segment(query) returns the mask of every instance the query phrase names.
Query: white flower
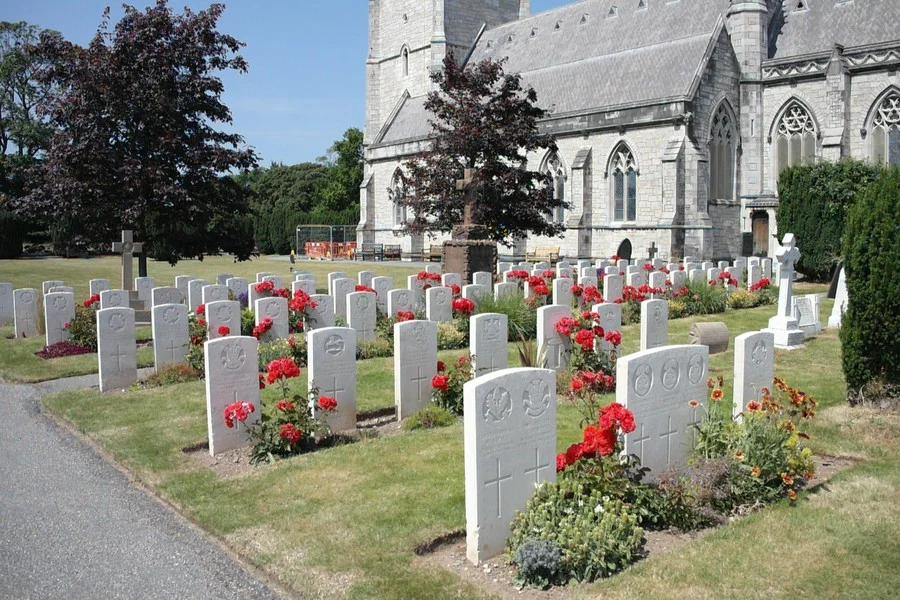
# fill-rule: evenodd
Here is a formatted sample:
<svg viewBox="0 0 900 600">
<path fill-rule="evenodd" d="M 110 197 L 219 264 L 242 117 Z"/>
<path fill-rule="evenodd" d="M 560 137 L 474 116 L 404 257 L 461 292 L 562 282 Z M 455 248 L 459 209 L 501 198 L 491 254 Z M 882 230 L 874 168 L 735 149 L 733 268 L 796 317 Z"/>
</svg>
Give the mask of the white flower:
<svg viewBox="0 0 900 600">
<path fill-rule="evenodd" d="M 595 508 L 594 510 L 595 514 L 605 512 L 605 510 L 602 505 L 603 504 L 598 504 Z"/>
</svg>

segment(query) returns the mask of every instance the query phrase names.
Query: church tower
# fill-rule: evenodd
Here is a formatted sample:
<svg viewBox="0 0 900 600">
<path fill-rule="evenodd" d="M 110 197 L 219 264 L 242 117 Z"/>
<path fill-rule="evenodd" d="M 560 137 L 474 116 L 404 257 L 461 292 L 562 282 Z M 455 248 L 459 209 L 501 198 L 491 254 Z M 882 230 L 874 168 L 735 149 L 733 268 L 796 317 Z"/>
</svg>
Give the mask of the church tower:
<svg viewBox="0 0 900 600">
<path fill-rule="evenodd" d="M 425 95 L 432 87 L 429 75 L 432 69 L 439 68 L 447 53 L 452 52 L 460 59 L 467 54 L 483 24 L 489 28 L 528 16 L 530 12 L 530 0 L 369 0 L 369 49 L 366 63 L 367 89 L 365 144 L 370 144 L 406 93 L 413 97 Z"/>
</svg>

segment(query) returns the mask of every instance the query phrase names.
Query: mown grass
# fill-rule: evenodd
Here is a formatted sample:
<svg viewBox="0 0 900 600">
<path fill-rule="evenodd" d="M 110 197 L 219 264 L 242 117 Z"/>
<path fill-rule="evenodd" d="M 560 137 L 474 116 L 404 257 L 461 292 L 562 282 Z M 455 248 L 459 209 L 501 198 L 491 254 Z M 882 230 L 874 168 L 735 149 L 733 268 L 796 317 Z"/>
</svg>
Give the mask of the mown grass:
<svg viewBox="0 0 900 600">
<path fill-rule="evenodd" d="M 445 429 L 410 432 L 328 449 L 258 469 L 246 477 L 223 479 L 183 455 L 180 449 L 205 438 L 205 411 L 202 382 L 105 396 L 87 390 L 45 398 L 46 405 L 96 440 L 143 481 L 239 553 L 306 597 L 409 598 L 480 598 L 483 594 L 447 571 L 425 568 L 413 558 L 413 547 L 431 537 L 465 526 L 462 427 L 460 423 Z M 801 495 L 795 506 L 785 502 L 638 565 L 613 578 L 578 590 L 579 597 L 643 598 L 648 597 L 732 598 L 777 597 L 892 597 L 900 583 L 900 458 L 900 416 L 845 406 L 838 339 L 830 330 L 799 351 L 776 353 L 776 373 L 820 400 L 820 414 L 812 429 L 812 448 L 821 453 L 846 454 L 865 459 L 821 488 Z M 375 359 L 359 363 L 358 395 L 360 411 L 386 407 L 393 404 L 392 359 Z M 764 307 L 694 319 L 726 321 L 732 335 L 764 327 L 773 310 Z M 559 408 L 558 443 L 560 450 L 579 437 L 578 414 L 564 402 Z M 731 384 L 733 351 L 711 357 L 711 370 Z M 685 343 L 691 319 L 670 322 L 670 343 Z M 623 332 L 625 352 L 635 350 L 639 328 L 630 325 Z M 822 312 L 827 315 L 832 302 L 823 301 Z M 462 352 L 441 353 L 444 361 Z"/>
</svg>

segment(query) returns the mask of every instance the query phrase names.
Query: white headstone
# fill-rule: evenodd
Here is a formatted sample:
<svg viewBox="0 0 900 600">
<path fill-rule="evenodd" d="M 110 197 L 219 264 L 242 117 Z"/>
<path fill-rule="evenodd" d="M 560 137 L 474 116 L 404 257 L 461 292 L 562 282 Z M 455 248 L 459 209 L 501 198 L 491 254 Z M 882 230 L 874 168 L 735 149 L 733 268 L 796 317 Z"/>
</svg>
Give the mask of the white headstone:
<svg viewBox="0 0 900 600">
<path fill-rule="evenodd" d="M 498 262 L 497 269 L 497 273 L 502 275 L 504 273 L 512 269 L 512 264 L 508 262 Z"/>
<path fill-rule="evenodd" d="M 706 270 L 706 277 L 707 281 L 714 281 L 717 285 L 725 282 L 720 282 L 719 277 L 721 273 L 718 268 L 711 268 Z"/>
<path fill-rule="evenodd" d="M 493 284 L 493 278 L 491 273 L 482 271 L 473 273 L 473 284 L 478 285 L 485 286 L 491 288 Z"/>
<path fill-rule="evenodd" d="M 651 288 L 661 290 L 661 293 L 654 293 L 652 297 L 657 298 L 661 297 L 665 294 L 667 277 L 665 273 L 660 271 L 655 271 L 649 274 L 649 285 Z"/>
<path fill-rule="evenodd" d="M 502 282 L 500 283 L 494 284 L 494 297 L 498 299 L 505 296 L 515 296 L 518 292 L 518 284 L 511 282 Z"/>
<path fill-rule="evenodd" d="M 303 292 L 309 296 L 316 294 L 315 281 L 305 280 L 297 280 L 292 283 L 291 288 L 291 292 L 292 296 L 297 293 L 298 290 Z"/>
<path fill-rule="evenodd" d="M 424 308 L 425 300 L 425 282 L 418 279 L 417 275 L 412 275 L 407 277 L 408 288 L 412 293 L 411 295 L 414 306 L 416 310 Z"/>
<path fill-rule="evenodd" d="M 49 293 L 70 293 L 75 294 L 75 289 L 70 286 L 57 286 L 49 289 Z"/>
<path fill-rule="evenodd" d="M 759 265 L 754 265 L 752 264 L 748 266 L 748 276 L 747 285 L 748 289 L 751 288 L 759 282 L 761 278 L 761 269 Z"/>
<path fill-rule="evenodd" d="M 613 265 L 614 266 L 609 266 L 605 267 L 604 272 L 605 275 L 617 275 L 621 274 L 617 266 Z"/>
<path fill-rule="evenodd" d="M 599 291 L 598 280 L 596 276 L 585 276 L 580 279 L 580 284 L 585 290 L 589 287 L 593 287 Z"/>
<path fill-rule="evenodd" d="M 206 318 L 208 325 L 208 340 L 217 339 L 221 337 L 236 336 L 241 335 L 241 310 L 239 301 L 224 300 L 211 302 L 206 305 Z M 220 334 L 218 330 L 223 326 L 227 327 L 230 332 L 226 335 Z"/>
<path fill-rule="evenodd" d="M 156 287 L 151 290 L 151 307 L 163 304 L 180 304 L 184 303 L 184 298 L 180 290 L 175 287 Z"/>
<path fill-rule="evenodd" d="M 153 277 L 138 277 L 134 279 L 134 287 L 137 293 L 137 297 L 139 301 L 144 303 L 145 306 L 149 308 L 152 304 L 152 289 L 156 286 Z"/>
<path fill-rule="evenodd" d="M 61 280 L 53 280 L 47 281 L 42 282 L 42 296 L 46 296 L 50 291 L 51 288 L 64 286 L 65 282 Z"/>
<path fill-rule="evenodd" d="M 127 291 L 121 290 L 107 290 L 100 293 L 100 309 L 113 308 L 129 308 L 129 296 Z"/>
<path fill-rule="evenodd" d="M 773 274 L 772 271 L 772 266 L 773 262 L 771 258 L 764 258 L 761 260 L 762 276 L 771 279 Z"/>
<path fill-rule="evenodd" d="M 349 278 L 335 278 L 331 283 L 332 291 L 331 295 L 334 297 L 335 311 L 336 315 L 341 317 L 346 320 L 347 316 L 347 306 L 346 299 L 349 294 L 354 292 L 356 285 L 354 280 Z"/>
<path fill-rule="evenodd" d="M 619 271 L 622 272 L 628 272 L 626 271 L 629 265 L 629 261 L 625 259 L 620 259 L 616 261 L 616 265 Z"/>
<path fill-rule="evenodd" d="M 701 407 L 691 407 L 690 401 L 695 400 L 702 405 L 707 393 L 706 382 L 708 370 L 708 347 L 700 345 L 679 345 L 642 351 L 619 357 L 616 368 L 616 401 L 633 412 L 636 425 L 635 431 L 625 435 L 624 455 L 637 455 L 642 466 L 650 469 L 649 480 L 654 482 L 669 465 L 686 463 L 696 440 L 696 426 L 701 420 Z"/>
<path fill-rule="evenodd" d="M 762 388 L 767 387 L 771 392 L 774 374 L 774 334 L 765 331 L 744 333 L 735 338 L 735 355 L 734 370 L 735 374 L 733 415 L 736 419 L 743 412 L 750 401 L 760 401 L 762 394 Z"/>
<path fill-rule="evenodd" d="M 689 273 L 691 283 L 704 283 L 709 281 L 706 276 L 706 272 L 701 269 L 691 269 Z"/>
<path fill-rule="evenodd" d="M 226 286 L 230 289 L 233 296 L 236 300 L 240 301 L 242 295 L 246 297 L 245 301 L 249 303 L 249 283 L 248 279 L 241 277 L 235 277 L 227 279 Z"/>
<path fill-rule="evenodd" d="M 709 269 L 716 268 L 716 264 L 711 261 L 705 261 L 701 263 L 701 269 L 704 271 L 708 271 Z"/>
<path fill-rule="evenodd" d="M 667 345 L 668 330 L 668 305 L 666 301 L 661 299 L 647 300 L 641 303 L 641 315 L 640 348 L 641 351 L 662 347 Z"/>
<path fill-rule="evenodd" d="M 442 275 L 442 279 L 441 280 L 443 285 L 449 288 L 453 285 L 457 285 L 461 288 L 464 282 L 461 274 L 457 273 L 447 273 Z"/>
<path fill-rule="evenodd" d="M 305 325 L 307 331 L 320 329 L 327 327 L 335 327 L 334 297 L 323 294 L 311 295 L 310 300 L 316 303 L 316 307 L 308 310 Z"/>
<path fill-rule="evenodd" d="M 615 302 L 623 299 L 623 280 L 622 276 L 615 274 L 609 275 L 609 274 L 604 277 L 603 288 L 603 298 L 608 302 Z"/>
<path fill-rule="evenodd" d="M 726 260 L 724 261 L 718 261 L 717 266 L 720 271 L 724 271 L 730 267 L 730 262 Z"/>
<path fill-rule="evenodd" d="M 429 321 L 440 322 L 449 322 L 453 320 L 452 309 L 452 290 L 448 287 L 432 287 L 426 291 L 426 317 Z"/>
<path fill-rule="evenodd" d="M 678 291 L 685 285 L 687 277 L 687 272 L 677 269 L 670 272 L 669 278 L 671 282 L 673 291 Z"/>
<path fill-rule="evenodd" d="M 13 293 L 14 301 L 14 329 L 16 338 L 29 338 L 38 336 L 38 312 L 37 308 L 38 296 L 38 290 L 33 288 L 15 289 Z"/>
<path fill-rule="evenodd" d="M 135 328 L 135 310 L 128 308 L 108 308 L 97 311 L 97 333 L 100 391 L 105 392 L 110 390 L 127 388 L 137 381 Z"/>
<path fill-rule="evenodd" d="M 614 303 L 604 302 L 593 306 L 591 310 L 599 315 L 599 326 L 603 328 L 604 332 L 617 331 L 621 331 L 622 327 L 622 305 Z M 609 351 L 614 349 L 613 345 L 604 339 L 596 342 L 595 347 L 602 351 Z"/>
<path fill-rule="evenodd" d="M 266 277 L 272 276 L 277 274 L 270 272 L 260 272 L 256 273 L 256 278 L 255 283 L 259 283 L 264 281 Z"/>
<path fill-rule="evenodd" d="M 346 273 L 342 272 L 331 272 L 327 274 L 328 290 L 328 294 L 333 296 L 333 284 L 334 280 L 341 278 L 345 278 L 347 277 Z"/>
<path fill-rule="evenodd" d="M 151 325 L 153 341 L 154 363 L 157 370 L 165 363 L 186 363 L 190 347 L 189 318 L 187 305 L 182 304 L 157 304 L 151 310 Z"/>
<path fill-rule="evenodd" d="M 404 311 L 414 312 L 415 308 L 412 292 L 407 289 L 395 289 L 388 292 L 387 309 L 387 314 L 391 317 L 395 317 L 399 312 Z"/>
<path fill-rule="evenodd" d="M 315 282 L 317 278 L 313 274 L 306 272 L 296 272 L 294 275 L 294 280 L 296 281 L 305 280 L 309 280 Z"/>
<path fill-rule="evenodd" d="M 269 282 L 273 284 L 273 289 L 275 290 L 284 288 L 281 276 L 276 275 L 272 274 L 271 275 L 267 275 L 262 278 L 262 282 Z"/>
<path fill-rule="evenodd" d="M 394 364 L 395 398 L 398 421 L 407 418 L 430 403 L 432 395 L 432 379 L 437 373 L 437 322 L 415 320 L 394 324 Z"/>
<path fill-rule="evenodd" d="M 201 292 L 202 302 L 204 305 L 218 301 L 227 301 L 229 297 L 229 291 L 227 286 L 215 284 L 216 285 L 207 285 L 202 287 Z"/>
<path fill-rule="evenodd" d="M 792 297 L 793 314 L 798 323 L 798 327 L 803 331 L 806 339 L 815 337 L 821 332 L 820 311 L 820 302 L 818 294 L 810 294 L 802 296 L 796 296 Z"/>
<path fill-rule="evenodd" d="M 45 330 L 46 346 L 69 339 L 69 333 L 65 326 L 75 318 L 75 297 L 73 293 L 48 293 L 44 297 Z"/>
<path fill-rule="evenodd" d="M 358 284 L 363 285 L 367 287 L 372 288 L 372 281 L 375 276 L 377 276 L 376 272 L 369 270 L 363 270 L 358 273 Z"/>
<path fill-rule="evenodd" d="M 538 308 L 537 313 L 537 353 L 543 367 L 557 371 L 561 371 L 565 369 L 568 363 L 568 348 L 569 340 L 556 331 L 556 324 L 562 317 L 572 317 L 572 310 L 570 306 L 552 305 Z"/>
<path fill-rule="evenodd" d="M 439 264 L 430 264 L 426 265 L 425 270 L 428 273 L 440 273 L 441 271 L 441 265 Z"/>
<path fill-rule="evenodd" d="M 462 297 L 473 301 L 477 305 L 480 299 L 490 296 L 490 287 L 476 284 L 470 284 L 462 287 Z"/>
<path fill-rule="evenodd" d="M 470 318 L 470 353 L 473 357 L 473 368 L 475 377 L 489 374 L 508 367 L 508 315 L 497 313 L 481 313 Z"/>
<path fill-rule="evenodd" d="M 375 332 L 377 316 L 376 307 L 376 295 L 371 292 L 352 292 L 346 296 L 346 306 L 347 320 L 349 327 L 356 331 L 356 336 L 358 340 L 371 340 L 376 338 Z"/>
<path fill-rule="evenodd" d="M 248 286 L 248 306 L 251 311 L 255 311 L 255 308 L 257 300 L 268 297 L 271 297 L 271 292 L 261 292 L 258 287 L 261 282 L 259 283 L 253 283 Z"/>
<path fill-rule="evenodd" d="M 828 320 L 828 328 L 838 328 L 841 326 L 843 314 L 847 309 L 848 303 L 848 294 L 845 274 L 845 270 L 842 266 L 839 276 L 837 289 L 832 312 Z M 2 324 L 2 316 L 0 316 L 0 324 Z"/>
<path fill-rule="evenodd" d="M 90 295 L 94 295 L 99 294 L 103 291 L 110 290 L 111 288 L 110 279 L 94 279 L 89 281 L 89 287 Z"/>
<path fill-rule="evenodd" d="M 260 341 L 271 341 L 277 339 L 285 339 L 289 337 L 289 326 L 288 303 L 287 299 L 280 297 L 273 297 L 271 298 L 262 298 L 256 301 L 255 320 L 255 324 L 258 325 L 266 318 L 271 319 L 273 323 L 271 329 L 267 333 L 260 337 Z"/>
<path fill-rule="evenodd" d="M 13 323 L 15 318 L 13 296 L 13 285 L 10 283 L 0 283 L 0 327 L 10 323 Z"/>
<path fill-rule="evenodd" d="M 573 305 L 575 297 L 572 291 L 573 281 L 566 279 L 554 279 L 553 284 L 553 304 L 556 305 L 571 307 Z"/>
<path fill-rule="evenodd" d="M 796 245 L 794 234 L 788 232 L 784 237 L 781 245 L 776 253 L 776 257 L 779 262 L 780 270 L 777 281 L 779 288 L 777 313 L 769 321 L 767 331 L 771 331 L 775 337 L 775 346 L 779 348 L 791 348 L 801 345 L 804 340 L 804 333 L 798 326 L 797 320 L 793 315 L 791 302 L 794 271 L 794 265 L 802 255 Z"/>
<path fill-rule="evenodd" d="M 384 276 L 373 277 L 371 287 L 375 290 L 377 297 L 376 305 L 377 309 L 380 314 L 388 314 L 387 305 L 388 293 L 393 287 L 393 277 Z"/>
<path fill-rule="evenodd" d="M 556 419 L 556 373 L 545 369 L 518 368 L 500 371 L 468 382 L 464 385 L 464 453 L 466 492 L 467 558 L 476 565 L 503 553 L 515 512 L 524 510 L 536 487 L 544 482 L 556 480 L 555 457 L 557 440 Z"/>
<path fill-rule="evenodd" d="M 356 357 L 357 332 L 352 328 L 330 327 L 308 332 L 308 390 L 318 389 L 320 395 L 336 398 L 337 408 L 326 417 L 326 422 L 334 432 L 356 431 L 356 382 L 357 378 Z M 350 299 L 361 294 L 373 294 L 353 292 Z M 311 405 L 310 410 L 316 410 Z"/>
<path fill-rule="evenodd" d="M 180 275 L 175 277 L 175 287 L 181 292 L 186 303 L 189 296 L 189 282 L 195 278 L 191 276 Z"/>
<path fill-rule="evenodd" d="M 198 306 L 203 303 L 202 292 L 203 287 L 208 286 L 208 281 L 201 279 L 192 279 L 188 284 L 188 307 L 190 312 L 195 312 Z"/>
<path fill-rule="evenodd" d="M 247 336 L 237 336 L 205 341 L 205 370 L 208 434 L 210 454 L 214 455 L 249 445 L 248 428 L 256 425 L 261 417 L 260 393 L 258 379 L 258 343 L 255 338 Z M 250 414 L 244 423 L 235 423 L 233 428 L 227 428 L 224 418 L 224 411 L 227 406 L 236 402 L 249 402 L 257 409 Z"/>
</svg>

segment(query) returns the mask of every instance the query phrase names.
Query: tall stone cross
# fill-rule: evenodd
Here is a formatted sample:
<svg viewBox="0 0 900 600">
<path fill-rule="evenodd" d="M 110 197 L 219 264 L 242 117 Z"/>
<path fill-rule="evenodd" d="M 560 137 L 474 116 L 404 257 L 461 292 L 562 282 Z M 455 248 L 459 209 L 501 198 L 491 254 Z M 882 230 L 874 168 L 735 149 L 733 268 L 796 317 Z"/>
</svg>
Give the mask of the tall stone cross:
<svg viewBox="0 0 900 600">
<path fill-rule="evenodd" d="M 799 249 L 796 246 L 795 238 L 793 233 L 787 233 L 783 239 L 781 247 L 776 253 L 776 258 L 781 266 L 779 276 L 778 316 L 785 317 L 792 317 L 792 312 L 791 300 L 792 294 L 792 287 L 794 276 L 794 266 L 801 256 Z"/>
<path fill-rule="evenodd" d="M 650 261 L 652 262 L 654 259 L 658 251 L 655 242 L 651 242 L 650 246 L 647 249 Z"/>
<path fill-rule="evenodd" d="M 457 239 L 483 239 L 480 229 L 474 222 L 474 208 L 478 191 L 481 184 L 475 180 L 475 170 L 470 168 L 465 168 L 463 179 L 456 180 L 456 190 L 464 192 L 464 207 L 463 222 L 461 226 L 454 228 L 453 238 Z"/>
<path fill-rule="evenodd" d="M 133 255 L 136 253 L 142 253 L 142 243 L 135 243 L 133 240 L 133 231 L 129 230 L 122 230 L 122 242 L 113 242 L 112 247 L 114 252 L 121 253 L 122 257 L 122 284 L 121 289 L 131 291 L 133 290 Z"/>
</svg>

